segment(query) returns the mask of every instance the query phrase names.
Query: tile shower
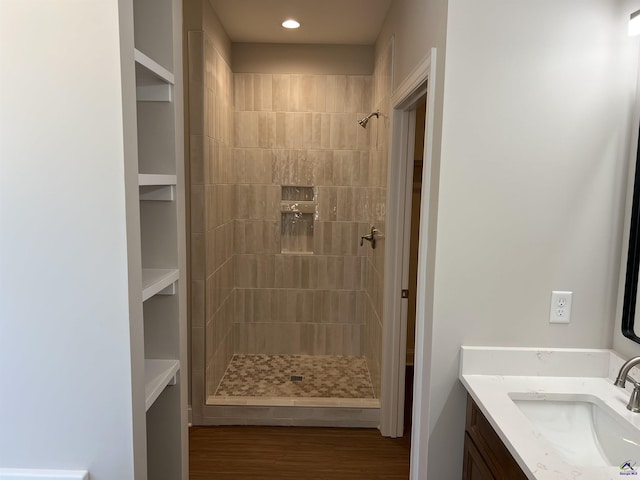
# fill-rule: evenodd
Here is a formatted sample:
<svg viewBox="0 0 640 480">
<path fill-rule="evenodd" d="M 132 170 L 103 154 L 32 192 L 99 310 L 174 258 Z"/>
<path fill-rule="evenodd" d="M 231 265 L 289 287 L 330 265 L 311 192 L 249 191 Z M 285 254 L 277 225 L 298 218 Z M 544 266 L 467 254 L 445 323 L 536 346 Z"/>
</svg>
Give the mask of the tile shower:
<svg viewBox="0 0 640 480">
<path fill-rule="evenodd" d="M 384 241 L 374 250 L 366 243 L 361 248 L 359 239 L 374 225 L 384 233 L 388 132 L 390 47 L 378 54 L 373 75 L 324 75 L 249 73 L 234 73 L 205 28 L 188 32 L 189 73 L 190 209 L 192 380 L 207 405 L 237 405 L 247 401 L 255 406 L 288 396 L 314 398 L 322 404 L 350 405 L 347 399 L 368 401 L 367 406 L 378 406 L 380 386 Z M 378 122 L 374 118 L 364 130 L 356 121 L 377 108 L 384 112 Z M 292 375 L 297 378 L 299 374 L 307 384 L 290 385 Z M 326 388 L 332 377 L 334 388 Z"/>
</svg>

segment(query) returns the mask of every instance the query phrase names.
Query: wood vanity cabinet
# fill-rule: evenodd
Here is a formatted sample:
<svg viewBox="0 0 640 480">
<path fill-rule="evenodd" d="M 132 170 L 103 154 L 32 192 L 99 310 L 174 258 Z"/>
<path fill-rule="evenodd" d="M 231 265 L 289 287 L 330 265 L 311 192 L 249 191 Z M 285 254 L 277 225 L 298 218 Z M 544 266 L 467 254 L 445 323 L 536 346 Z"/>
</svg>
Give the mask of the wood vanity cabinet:
<svg viewBox="0 0 640 480">
<path fill-rule="evenodd" d="M 528 478 L 519 466 L 482 413 L 473 399 L 468 395 L 464 446 L 463 469 L 463 480 L 524 480 Z"/>
</svg>

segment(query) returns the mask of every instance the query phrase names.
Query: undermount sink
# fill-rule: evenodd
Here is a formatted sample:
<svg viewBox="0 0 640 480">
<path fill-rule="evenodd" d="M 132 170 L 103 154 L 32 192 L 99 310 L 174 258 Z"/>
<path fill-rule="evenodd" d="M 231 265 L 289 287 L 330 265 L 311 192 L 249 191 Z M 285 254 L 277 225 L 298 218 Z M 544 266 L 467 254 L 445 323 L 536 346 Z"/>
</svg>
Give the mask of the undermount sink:
<svg viewBox="0 0 640 480">
<path fill-rule="evenodd" d="M 634 462 L 640 460 L 640 431 L 631 425 L 596 396 L 579 394 L 580 395 L 547 394 L 543 396 L 523 393 L 510 393 L 509 396 L 531 423 L 535 429 L 556 451 L 568 464 L 578 466 L 620 466 L 630 460 Z"/>
</svg>

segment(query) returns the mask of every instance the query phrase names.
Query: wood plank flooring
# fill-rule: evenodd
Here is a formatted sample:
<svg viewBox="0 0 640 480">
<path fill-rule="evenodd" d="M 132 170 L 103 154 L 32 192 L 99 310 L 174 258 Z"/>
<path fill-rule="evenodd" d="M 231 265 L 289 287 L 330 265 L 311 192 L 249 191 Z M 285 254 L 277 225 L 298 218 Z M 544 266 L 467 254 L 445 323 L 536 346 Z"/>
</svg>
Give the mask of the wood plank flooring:
<svg viewBox="0 0 640 480">
<path fill-rule="evenodd" d="M 190 480 L 277 480 L 320 480 L 361 480 L 365 479 L 406 480 L 409 476 L 410 432 L 400 439 L 384 438 L 374 429 L 317 428 L 307 427 L 191 427 L 189 432 L 190 442 Z"/>
</svg>

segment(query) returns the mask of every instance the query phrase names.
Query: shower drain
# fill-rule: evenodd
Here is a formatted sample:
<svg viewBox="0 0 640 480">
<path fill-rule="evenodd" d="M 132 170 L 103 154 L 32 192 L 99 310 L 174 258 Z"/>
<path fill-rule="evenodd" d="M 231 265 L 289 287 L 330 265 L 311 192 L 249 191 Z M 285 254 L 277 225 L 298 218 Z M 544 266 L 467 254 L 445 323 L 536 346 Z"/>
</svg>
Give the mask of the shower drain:
<svg viewBox="0 0 640 480">
<path fill-rule="evenodd" d="M 291 381 L 294 382 L 302 382 L 303 378 L 303 376 L 301 375 L 291 375 L 290 378 Z"/>
</svg>

